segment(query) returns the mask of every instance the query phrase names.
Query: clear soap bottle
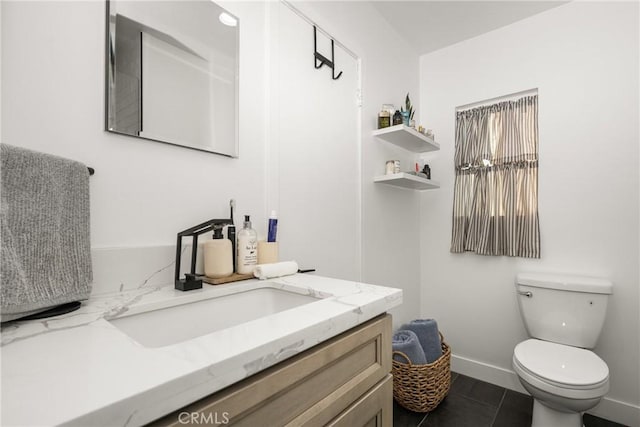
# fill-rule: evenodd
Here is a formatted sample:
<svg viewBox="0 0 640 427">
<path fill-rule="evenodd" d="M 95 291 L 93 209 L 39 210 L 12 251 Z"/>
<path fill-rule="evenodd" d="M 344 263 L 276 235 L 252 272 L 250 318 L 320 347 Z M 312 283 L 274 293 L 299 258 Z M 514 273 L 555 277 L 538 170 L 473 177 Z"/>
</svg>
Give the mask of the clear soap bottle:
<svg viewBox="0 0 640 427">
<path fill-rule="evenodd" d="M 257 264 L 258 256 L 257 257 L 258 247 L 258 243 L 257 234 L 255 230 L 251 228 L 252 226 L 249 215 L 245 215 L 244 228 L 238 232 L 237 239 L 237 254 L 236 258 L 237 266 L 236 270 L 238 274 L 252 274 L 254 269 Z"/>
</svg>

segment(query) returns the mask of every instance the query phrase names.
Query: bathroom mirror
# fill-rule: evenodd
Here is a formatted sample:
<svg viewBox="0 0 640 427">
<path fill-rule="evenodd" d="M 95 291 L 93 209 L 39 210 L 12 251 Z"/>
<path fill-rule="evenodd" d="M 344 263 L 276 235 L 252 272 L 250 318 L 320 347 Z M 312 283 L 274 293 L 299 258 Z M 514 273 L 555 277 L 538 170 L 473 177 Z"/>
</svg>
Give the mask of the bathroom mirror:
<svg viewBox="0 0 640 427">
<path fill-rule="evenodd" d="M 238 158 L 238 78 L 239 20 L 212 1 L 131 1 L 107 0 L 106 104 L 105 126 L 108 131 Z"/>
</svg>

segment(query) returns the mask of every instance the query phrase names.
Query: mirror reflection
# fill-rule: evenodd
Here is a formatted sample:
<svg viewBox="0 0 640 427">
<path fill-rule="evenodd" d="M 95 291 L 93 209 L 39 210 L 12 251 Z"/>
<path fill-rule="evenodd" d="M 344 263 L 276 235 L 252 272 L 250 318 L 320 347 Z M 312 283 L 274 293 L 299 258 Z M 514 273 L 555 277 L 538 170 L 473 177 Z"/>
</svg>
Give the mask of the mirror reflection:
<svg viewBox="0 0 640 427">
<path fill-rule="evenodd" d="M 235 157 L 238 153 L 237 131 L 238 127 L 238 19 L 211 1 L 111 1 L 107 2 L 108 27 L 106 85 L 107 90 L 106 127 L 109 131 Z"/>
</svg>

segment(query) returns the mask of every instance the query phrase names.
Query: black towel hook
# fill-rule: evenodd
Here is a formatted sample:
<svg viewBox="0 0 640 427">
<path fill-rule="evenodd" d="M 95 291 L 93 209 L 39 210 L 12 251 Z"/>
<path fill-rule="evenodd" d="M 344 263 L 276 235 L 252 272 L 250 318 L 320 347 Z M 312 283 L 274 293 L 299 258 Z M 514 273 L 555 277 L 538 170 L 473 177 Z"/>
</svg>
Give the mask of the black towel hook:
<svg viewBox="0 0 640 427">
<path fill-rule="evenodd" d="M 317 51 L 317 30 L 316 26 L 313 27 L 314 33 L 314 68 L 318 69 L 325 65 L 326 65 L 332 69 L 332 79 L 337 80 L 342 74 L 341 70 L 336 76 L 335 71 L 335 66 L 334 59 L 335 61 L 334 50 L 334 41 L 335 40 L 331 39 L 331 61 Z"/>
</svg>

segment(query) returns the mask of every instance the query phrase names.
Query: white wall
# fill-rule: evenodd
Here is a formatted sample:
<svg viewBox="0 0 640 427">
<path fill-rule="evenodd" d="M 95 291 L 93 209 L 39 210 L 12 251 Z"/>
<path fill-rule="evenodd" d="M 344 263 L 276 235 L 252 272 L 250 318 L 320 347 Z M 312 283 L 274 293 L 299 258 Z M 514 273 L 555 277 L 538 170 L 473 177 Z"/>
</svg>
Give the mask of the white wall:
<svg viewBox="0 0 640 427">
<path fill-rule="evenodd" d="M 173 146 L 104 132 L 104 93 L 105 5 L 103 1 L 61 2 L 20 2 L 2 1 L 2 142 L 34 149 L 80 160 L 97 169 L 91 180 L 92 215 L 92 240 L 96 286 L 100 292 L 108 291 L 111 286 L 136 287 L 144 283 L 158 283 L 170 276 L 172 253 L 176 232 L 208 218 L 227 216 L 229 198 L 237 200 L 237 220 L 244 214 L 251 214 L 254 226 L 261 237 L 265 236 L 266 217 L 273 206 L 268 206 L 267 199 L 272 192 L 274 160 L 269 151 L 270 105 L 279 94 L 269 92 L 270 32 L 267 5 L 263 2 L 224 1 L 219 3 L 240 19 L 240 159 L 232 159 Z M 355 220 L 362 261 L 362 281 L 403 288 L 405 304 L 394 312 L 396 324 L 417 317 L 419 313 L 419 199 L 416 193 L 373 184 L 373 176 L 383 173 L 385 159 L 400 159 L 405 166 L 411 164 L 416 156 L 372 138 L 377 114 L 383 103 L 401 104 L 409 91 L 418 109 L 418 58 L 394 32 L 372 6 L 362 2 L 295 2 L 296 7 L 361 57 L 363 97 L 360 164 L 355 166 L 361 173 L 361 221 Z M 326 227 L 341 221 L 337 206 L 336 215 Z M 129 247 L 126 251 L 111 251 L 115 247 Z M 156 247 L 144 252 L 136 247 Z M 312 50 L 311 45 L 308 52 L 310 65 Z"/>
<path fill-rule="evenodd" d="M 639 264 L 638 83 L 638 3 L 572 2 L 497 30 L 420 57 L 420 119 L 434 130 L 442 151 L 428 156 L 434 178 L 442 183 L 441 190 L 426 192 L 421 199 L 421 220 L 422 316 L 436 317 L 455 355 L 454 369 L 517 389 L 510 365 L 514 346 L 526 337 L 517 306 L 513 283 L 517 271 L 567 272 L 611 278 L 615 284 L 603 333 L 595 350 L 610 366 L 611 389 L 607 399 L 593 412 L 631 426 L 640 423 L 639 302 Z M 539 208 L 541 232 L 541 258 L 537 260 L 449 253 L 454 175 L 453 167 L 455 107 L 531 88 L 539 89 Z"/>
<path fill-rule="evenodd" d="M 177 232 L 210 218 L 228 216 L 229 199 L 236 198 L 238 215 L 251 214 L 260 233 L 264 234 L 266 218 L 264 172 L 265 133 L 264 128 L 266 102 L 265 95 L 264 4 L 260 2 L 241 2 L 224 5 L 241 19 L 240 116 L 240 158 L 236 159 L 104 132 L 105 1 L 41 2 L 22 2 L 2 1 L 2 142 L 76 159 L 96 169 L 96 173 L 91 179 L 91 239 L 93 248 L 174 245 Z"/>
<path fill-rule="evenodd" d="M 267 168 L 274 171 L 274 183 L 268 202 L 279 214 L 278 238 L 281 260 L 297 260 L 301 268 L 313 268 L 321 275 L 356 281 L 360 278 L 359 229 L 360 193 L 359 108 L 356 104 L 356 93 L 359 83 L 358 61 L 338 45 L 334 47 L 336 72 L 342 71 L 342 76 L 334 81 L 329 67 L 315 69 L 313 53 L 314 35 L 313 26 L 296 11 L 283 3 L 273 2 L 269 6 L 271 44 L 270 57 L 271 94 L 270 150 L 275 162 L 268 162 Z M 318 49 L 330 58 L 330 39 L 318 32 L 317 37 Z"/>
<path fill-rule="evenodd" d="M 361 58 L 362 74 L 362 154 L 361 158 L 362 194 L 362 278 L 365 282 L 403 288 L 403 305 L 392 312 L 395 326 L 419 316 L 420 289 L 419 237 L 419 198 L 416 192 L 373 183 L 374 176 L 383 174 L 386 159 L 399 159 L 403 165 L 411 165 L 416 158 L 413 154 L 380 141 L 370 135 L 377 127 L 377 115 L 384 103 L 391 103 L 400 108 L 407 92 L 414 94 L 412 98 L 419 114 L 418 91 L 418 58 L 380 15 L 375 8 L 366 2 L 294 2 L 293 4 Z"/>
</svg>

